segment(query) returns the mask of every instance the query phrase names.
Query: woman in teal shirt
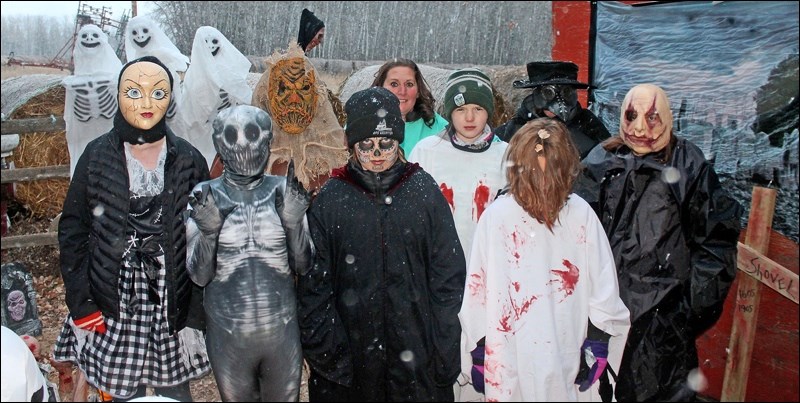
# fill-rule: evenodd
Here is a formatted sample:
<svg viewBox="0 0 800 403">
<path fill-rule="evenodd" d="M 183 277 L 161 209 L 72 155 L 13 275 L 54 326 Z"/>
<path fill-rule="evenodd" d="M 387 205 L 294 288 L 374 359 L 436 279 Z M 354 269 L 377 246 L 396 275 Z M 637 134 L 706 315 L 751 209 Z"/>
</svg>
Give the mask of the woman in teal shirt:
<svg viewBox="0 0 800 403">
<path fill-rule="evenodd" d="M 419 140 L 438 133 L 448 125 L 447 120 L 433 110 L 435 100 L 416 63 L 411 60 L 402 58 L 394 58 L 383 64 L 377 74 L 371 86 L 381 86 L 391 91 L 400 101 L 400 110 L 405 122 L 405 139 L 400 145 L 405 155 L 409 155 Z"/>
</svg>

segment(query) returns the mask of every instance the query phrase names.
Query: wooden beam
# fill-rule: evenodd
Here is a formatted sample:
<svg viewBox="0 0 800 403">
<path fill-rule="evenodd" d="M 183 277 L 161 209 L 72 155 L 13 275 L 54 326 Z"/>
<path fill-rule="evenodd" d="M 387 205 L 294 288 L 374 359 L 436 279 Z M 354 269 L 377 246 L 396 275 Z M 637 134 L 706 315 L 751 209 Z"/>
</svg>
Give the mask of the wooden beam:
<svg viewBox="0 0 800 403">
<path fill-rule="evenodd" d="M 721 394 L 720 401 L 726 402 L 731 401 L 741 402 L 745 400 L 756 329 L 760 301 L 761 289 L 759 280 L 749 276 L 739 277 L 736 293 L 736 301 Z M 754 186 L 745 242 L 759 254 L 764 254 L 768 251 L 770 233 L 774 212 L 777 190 Z"/>
<path fill-rule="evenodd" d="M 798 275 L 765 256 L 759 253 L 753 248 L 740 242 L 738 245 L 737 264 L 738 269 L 749 275 L 763 284 L 771 288 L 798 305 Z"/>
<path fill-rule="evenodd" d="M 70 169 L 69 165 L 62 165 L 58 166 L 54 166 L 27 168 L 3 169 L 0 178 L 0 183 L 4 184 L 9 183 L 40 180 L 44 179 L 63 178 L 70 178 Z"/>
<path fill-rule="evenodd" d="M 39 118 L 17 119 L 5 120 L 0 123 L 0 134 L 24 134 L 36 132 L 56 132 L 65 131 L 65 122 L 62 116 L 58 116 L 50 115 L 49 117 Z"/>
<path fill-rule="evenodd" d="M 58 235 L 54 232 L 48 232 L 46 233 L 12 236 L 6 236 L 2 238 L 1 249 L 3 250 L 15 248 L 34 246 L 41 246 L 54 245 L 58 246 Z"/>
</svg>

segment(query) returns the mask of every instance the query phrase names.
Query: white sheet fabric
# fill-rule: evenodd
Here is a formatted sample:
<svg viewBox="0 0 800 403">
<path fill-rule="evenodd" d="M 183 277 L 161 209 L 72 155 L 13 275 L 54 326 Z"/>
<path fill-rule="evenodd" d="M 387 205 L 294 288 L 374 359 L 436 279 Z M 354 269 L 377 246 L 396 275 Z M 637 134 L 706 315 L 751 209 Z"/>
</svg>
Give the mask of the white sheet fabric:
<svg viewBox="0 0 800 403">
<path fill-rule="evenodd" d="M 30 402 L 32 395 L 40 389 L 44 389 L 43 401 L 48 401 L 47 389 L 45 385 L 45 379 L 36 360 L 26 344 L 14 331 L 2 325 L 2 350 L 0 350 L 0 360 L 2 368 L 0 375 L 1 380 L 0 395 L 0 401 L 7 402 Z"/>
<path fill-rule="evenodd" d="M 209 26 L 201 26 L 196 32 L 193 43 L 191 57 L 191 64 L 184 77 L 180 107 L 175 118 L 170 125 L 176 134 L 188 140 L 205 156 L 210 168 L 216 153 L 212 139 L 212 123 L 219 111 L 228 107 L 245 104 L 249 106 L 252 96 L 252 90 L 246 80 L 252 63 L 217 29 Z"/>
<path fill-rule="evenodd" d="M 459 314 L 467 346 L 462 353 L 462 372 L 469 374 L 471 366 L 470 352 L 481 337 L 486 337 L 485 380 L 486 401 L 568 401 L 591 400 L 590 396 L 581 396 L 574 381 L 579 369 L 580 348 L 586 336 L 588 319 L 601 330 L 612 336 L 609 345 L 609 365 L 618 370 L 630 325 L 629 312 L 620 298 L 613 256 L 601 224 L 594 212 L 584 200 L 573 193 L 562 211 L 552 233 L 523 210 L 510 195 L 502 195 L 488 207 L 479 221 L 473 242 L 462 309 Z M 597 393 L 598 381 L 586 394 L 599 400 Z"/>
<path fill-rule="evenodd" d="M 504 141 L 492 142 L 490 147 L 483 152 L 475 153 L 460 150 L 454 147 L 449 139 L 443 137 L 446 130 L 434 136 L 427 137 L 417 142 L 408 158 L 409 162 L 416 162 L 436 180 L 450 204 L 460 241 L 464 250 L 466 260 L 469 262 L 473 235 L 480 216 L 495 198 L 498 192 L 506 185 L 505 171 L 503 167 L 503 156 L 508 146 Z"/>
<path fill-rule="evenodd" d="M 122 64 L 108 41 L 108 35 L 95 25 L 90 24 L 82 26 L 77 35 L 73 55 L 75 68 L 74 74 L 63 79 L 62 84 L 65 88 L 65 106 L 64 117 L 66 125 L 66 135 L 70 160 L 70 177 L 73 172 L 80 156 L 88 143 L 111 129 L 113 125 L 113 117 L 117 110 L 118 101 L 117 96 L 118 78 Z"/>
<path fill-rule="evenodd" d="M 186 72 L 189 62 L 189 57 L 181 53 L 177 47 L 166 35 L 157 23 L 148 17 L 143 15 L 131 18 L 126 25 L 125 34 L 125 49 L 128 62 L 129 61 L 145 56 L 155 56 L 173 72 Z M 179 82 L 180 78 L 176 76 L 174 81 Z"/>
</svg>

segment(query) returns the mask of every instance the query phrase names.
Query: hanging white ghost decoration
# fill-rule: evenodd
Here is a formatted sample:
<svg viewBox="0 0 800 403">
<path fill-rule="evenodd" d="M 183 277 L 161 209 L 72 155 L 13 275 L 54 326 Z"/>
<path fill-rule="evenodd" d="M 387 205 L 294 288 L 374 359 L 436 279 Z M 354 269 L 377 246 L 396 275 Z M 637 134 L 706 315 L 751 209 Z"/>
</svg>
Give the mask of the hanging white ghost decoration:
<svg viewBox="0 0 800 403">
<path fill-rule="evenodd" d="M 155 56 L 171 70 L 174 72 L 185 72 L 189 63 L 189 59 L 186 55 L 182 54 L 175 44 L 169 39 L 157 23 L 148 17 L 143 15 L 131 18 L 126 25 L 125 32 L 125 48 L 128 62 L 129 61 L 145 56 Z M 179 82 L 180 78 L 176 76 L 174 82 Z"/>
<path fill-rule="evenodd" d="M 183 99 L 179 102 L 181 107 L 171 126 L 175 133 L 191 142 L 206 158 L 210 167 L 216 153 L 212 140 L 212 124 L 219 111 L 232 106 L 249 105 L 252 97 L 252 90 L 246 80 L 252 64 L 218 29 L 208 26 L 203 26 L 197 29 L 192 46 L 191 62 L 184 79 L 182 93 Z"/>
<path fill-rule="evenodd" d="M 108 41 L 108 35 L 95 25 L 87 24 L 80 29 L 76 37 L 73 53 L 74 67 L 74 74 L 63 79 L 62 84 L 66 89 L 64 118 L 66 123 L 66 135 L 70 160 L 70 176 L 74 171 L 78 159 L 89 142 L 112 128 L 114 115 L 117 109 L 117 81 L 122 64 Z"/>
<path fill-rule="evenodd" d="M 131 18 L 126 25 L 125 32 L 125 48 L 127 60 L 131 61 L 144 56 L 153 56 L 158 58 L 163 64 L 169 68 L 174 81 L 172 102 L 166 115 L 168 124 L 172 123 L 174 117 L 180 104 L 182 89 L 182 74 L 186 72 L 189 62 L 189 58 L 180 52 L 176 45 L 169 39 L 157 23 L 148 17 L 143 15 Z"/>
</svg>

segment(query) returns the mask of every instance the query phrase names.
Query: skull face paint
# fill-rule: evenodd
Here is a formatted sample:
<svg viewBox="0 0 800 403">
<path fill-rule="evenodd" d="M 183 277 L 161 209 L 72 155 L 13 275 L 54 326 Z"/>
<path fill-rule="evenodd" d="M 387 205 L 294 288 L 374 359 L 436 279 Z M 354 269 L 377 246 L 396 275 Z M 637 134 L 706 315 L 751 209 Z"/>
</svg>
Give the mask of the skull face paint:
<svg viewBox="0 0 800 403">
<path fill-rule="evenodd" d="M 22 291 L 17 290 L 13 290 L 8 294 L 7 301 L 7 308 L 10 316 L 12 320 L 17 321 L 21 321 L 24 317 L 26 311 L 27 303 L 24 295 Z"/>
<path fill-rule="evenodd" d="M 270 71 L 268 93 L 271 115 L 277 125 L 288 134 L 297 135 L 303 132 L 310 124 L 316 112 L 318 97 L 316 89 L 316 78 L 313 70 L 306 71 L 302 57 L 279 60 Z"/>
<path fill-rule="evenodd" d="M 540 116 L 556 117 L 563 122 L 568 122 L 573 119 L 577 111 L 578 100 L 576 87 L 568 85 L 544 85 L 533 88 L 533 110 Z"/>
<path fill-rule="evenodd" d="M 644 84 L 636 86 L 629 91 L 624 100 L 620 120 L 620 135 L 627 146 L 637 155 L 644 155 L 662 150 L 669 142 L 672 135 L 672 127 L 673 119 L 667 96 L 661 88 L 650 84 Z"/>
<path fill-rule="evenodd" d="M 145 130 L 151 129 L 164 118 L 169 107 L 171 98 L 170 81 L 166 71 L 160 66 L 151 62 L 134 63 L 126 69 L 120 79 L 119 88 L 119 106 L 125 119 L 131 126 Z"/>
<path fill-rule="evenodd" d="M 356 155 L 362 167 L 366 170 L 373 172 L 382 172 L 393 166 L 398 158 L 398 154 L 399 144 L 397 140 L 384 137 L 370 137 L 355 144 Z"/>
</svg>

